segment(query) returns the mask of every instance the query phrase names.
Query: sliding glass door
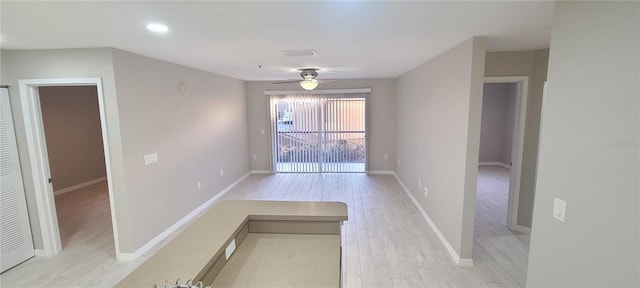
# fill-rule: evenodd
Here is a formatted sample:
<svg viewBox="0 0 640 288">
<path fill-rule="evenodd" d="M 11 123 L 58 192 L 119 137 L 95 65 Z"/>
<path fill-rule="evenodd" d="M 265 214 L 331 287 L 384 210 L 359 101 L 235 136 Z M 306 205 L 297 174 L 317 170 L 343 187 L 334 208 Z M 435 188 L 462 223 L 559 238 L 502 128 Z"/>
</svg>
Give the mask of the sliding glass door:
<svg viewBox="0 0 640 288">
<path fill-rule="evenodd" d="M 274 164 L 276 172 L 283 173 L 314 173 L 329 172 L 334 173 L 357 172 L 365 172 L 366 167 L 366 123 L 365 119 L 367 93 L 335 93 L 333 94 L 305 94 L 301 95 L 289 94 L 271 96 L 271 108 L 273 123 Z"/>
<path fill-rule="evenodd" d="M 277 152 L 276 159 L 276 172 L 321 172 L 320 162 L 320 158 L 322 146 L 322 137 L 320 121 L 320 116 L 321 98 L 286 97 L 274 100 L 275 104 L 277 123 L 275 131 Z"/>
</svg>

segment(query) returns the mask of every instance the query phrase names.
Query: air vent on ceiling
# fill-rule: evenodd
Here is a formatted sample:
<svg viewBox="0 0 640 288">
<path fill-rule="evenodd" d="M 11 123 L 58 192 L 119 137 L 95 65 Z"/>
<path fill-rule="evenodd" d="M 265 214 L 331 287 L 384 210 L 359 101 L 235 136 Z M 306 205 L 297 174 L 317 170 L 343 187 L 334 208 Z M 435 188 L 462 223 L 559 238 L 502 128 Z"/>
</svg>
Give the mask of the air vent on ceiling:
<svg viewBox="0 0 640 288">
<path fill-rule="evenodd" d="M 315 56 L 317 55 L 317 51 L 314 49 L 305 49 L 301 50 L 281 50 L 282 53 L 286 56 L 291 57 L 310 56 Z"/>
</svg>

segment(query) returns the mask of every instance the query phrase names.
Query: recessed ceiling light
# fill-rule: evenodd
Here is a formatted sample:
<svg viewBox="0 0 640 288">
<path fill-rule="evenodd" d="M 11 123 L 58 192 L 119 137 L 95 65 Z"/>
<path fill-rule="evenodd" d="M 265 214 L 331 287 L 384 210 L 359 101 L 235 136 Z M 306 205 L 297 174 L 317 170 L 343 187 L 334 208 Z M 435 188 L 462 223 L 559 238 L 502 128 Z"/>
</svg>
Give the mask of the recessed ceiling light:
<svg viewBox="0 0 640 288">
<path fill-rule="evenodd" d="M 155 23 L 151 23 L 146 26 L 148 30 L 158 33 L 165 33 L 169 31 L 168 27 L 166 25 Z"/>
</svg>

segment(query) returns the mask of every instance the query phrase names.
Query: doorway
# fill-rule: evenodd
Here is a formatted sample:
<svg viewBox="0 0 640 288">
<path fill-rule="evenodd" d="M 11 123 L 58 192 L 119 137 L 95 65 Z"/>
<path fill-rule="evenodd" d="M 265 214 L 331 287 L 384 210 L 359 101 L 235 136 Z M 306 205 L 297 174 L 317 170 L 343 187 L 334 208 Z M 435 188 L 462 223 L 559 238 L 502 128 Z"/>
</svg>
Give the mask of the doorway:
<svg viewBox="0 0 640 288">
<path fill-rule="evenodd" d="M 485 222 L 478 225 L 497 225 L 503 227 L 508 226 L 508 217 L 510 190 L 512 180 L 513 152 L 515 125 L 517 89 L 516 83 L 485 83 L 483 89 L 481 128 L 479 154 L 479 162 L 476 198 L 476 218 Z"/>
<path fill-rule="evenodd" d="M 479 165 L 488 165 L 501 166 L 509 169 L 508 200 L 506 218 L 506 226 L 512 230 L 522 230 L 517 226 L 517 221 L 522 165 L 522 161 L 524 146 L 524 134 L 526 114 L 526 108 L 528 89 L 528 76 L 510 76 L 506 77 L 485 77 L 485 87 L 493 88 L 499 94 L 512 95 L 506 98 L 506 102 L 502 104 L 504 107 L 504 116 L 501 118 L 493 113 L 485 113 L 484 108 L 485 103 L 483 99 L 482 116 L 484 122 L 486 116 L 502 119 L 504 125 L 501 130 L 503 136 L 488 142 L 489 149 L 496 148 L 491 146 L 502 145 L 503 149 L 499 149 L 500 153 L 493 155 L 499 155 L 500 160 L 494 161 L 487 161 L 482 155 L 484 151 L 480 151 Z M 500 135 L 501 134 L 490 133 L 487 135 L 481 128 L 481 140 L 485 136 Z M 506 109 L 511 108 L 511 113 Z M 494 123 L 497 119 L 492 119 Z M 480 149 L 483 150 L 482 143 Z"/>
<path fill-rule="evenodd" d="M 362 93 L 322 94 L 292 94 L 272 95 L 270 100 L 272 109 L 272 135 L 274 150 L 274 169 L 276 173 L 364 173 L 366 169 L 366 96 Z"/>
<path fill-rule="evenodd" d="M 97 90 L 97 86 L 42 86 L 38 88 L 39 99 L 51 178 L 54 194 L 62 248 L 82 249 L 91 251 L 113 243 L 112 233 L 100 233 L 111 229 L 111 222 L 104 152 L 101 129 Z"/>
<path fill-rule="evenodd" d="M 517 221 L 524 138 L 528 77 L 493 77 L 485 79 L 483 92 L 478 171 L 473 238 L 473 261 L 494 262 L 512 272 L 510 276 L 513 286 L 524 286 L 528 261 L 529 235 L 517 229 Z"/>
<path fill-rule="evenodd" d="M 43 121 L 43 116 L 41 106 L 40 87 L 79 86 L 93 86 L 97 96 L 97 100 L 103 156 L 106 175 L 106 190 L 108 190 L 108 204 L 111 223 L 107 228 L 112 231 L 116 259 L 120 257 L 115 210 L 113 187 L 111 177 L 111 168 L 109 160 L 109 144 L 106 123 L 106 113 L 102 88 L 102 82 L 100 78 L 71 78 L 69 79 L 38 79 L 20 80 L 19 83 L 26 137 L 28 158 L 30 164 L 32 177 L 25 181 L 32 181 L 36 200 L 36 208 L 41 229 L 40 233 L 42 237 L 43 249 L 37 254 L 50 257 L 59 254 L 62 250 L 62 245 L 54 195 L 54 187 L 50 181 L 56 181 L 52 176 Z"/>
</svg>

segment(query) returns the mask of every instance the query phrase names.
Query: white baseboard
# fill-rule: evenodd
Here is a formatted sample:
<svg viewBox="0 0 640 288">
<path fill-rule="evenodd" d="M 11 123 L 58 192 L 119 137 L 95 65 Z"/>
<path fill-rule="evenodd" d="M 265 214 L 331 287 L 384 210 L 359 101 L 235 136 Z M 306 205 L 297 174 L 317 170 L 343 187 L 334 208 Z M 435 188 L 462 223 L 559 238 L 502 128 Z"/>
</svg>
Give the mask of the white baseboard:
<svg viewBox="0 0 640 288">
<path fill-rule="evenodd" d="M 531 228 L 519 225 L 515 225 L 512 230 L 523 233 L 530 234 L 531 234 L 532 229 Z"/>
<path fill-rule="evenodd" d="M 513 167 L 509 165 L 501 162 L 500 161 L 498 165 L 503 167 L 507 169 L 511 169 Z"/>
<path fill-rule="evenodd" d="M 399 177 L 395 172 L 393 174 L 400 185 L 416 207 L 425 219 L 434 232 L 445 247 L 456 264 L 460 267 L 473 267 L 473 259 L 464 258 L 460 258 L 453 248 L 450 244 L 445 237 L 430 218 L 426 212 L 414 196 Z"/>
<path fill-rule="evenodd" d="M 370 170 L 366 172 L 367 174 L 380 175 L 394 175 L 395 173 L 394 171 L 384 170 Z"/>
<path fill-rule="evenodd" d="M 251 169 L 250 174 L 274 174 L 274 172 L 270 170 L 252 170 Z"/>
<path fill-rule="evenodd" d="M 197 216 L 212 205 L 217 200 L 237 185 L 251 174 L 251 171 L 242 176 L 231 184 L 195 209 L 171 226 L 149 241 L 144 245 L 132 253 L 119 253 L 116 258 L 121 261 L 131 261 L 135 260 L 151 249 L 181 227 Z"/>
<path fill-rule="evenodd" d="M 35 249 L 34 251 L 34 255 L 37 257 L 46 257 L 47 255 L 45 251 L 46 250 Z"/>
<path fill-rule="evenodd" d="M 105 177 L 107 176 L 103 177 L 92 180 L 61 189 L 54 191 L 54 196 L 56 196 L 73 191 L 82 188 L 104 181 L 108 178 Z"/>
<path fill-rule="evenodd" d="M 500 162 L 480 162 L 479 161 L 478 166 L 500 166 L 509 169 L 511 169 L 511 166 L 507 164 Z"/>
<path fill-rule="evenodd" d="M 473 261 L 473 259 L 465 258 L 458 258 L 457 265 L 460 267 L 472 267 L 474 266 Z"/>
</svg>

